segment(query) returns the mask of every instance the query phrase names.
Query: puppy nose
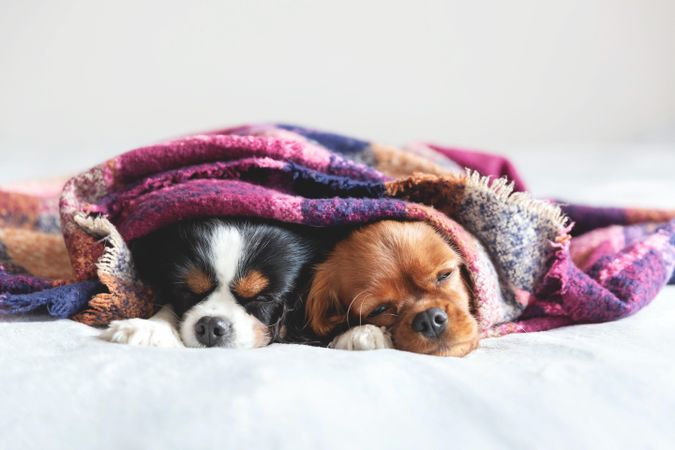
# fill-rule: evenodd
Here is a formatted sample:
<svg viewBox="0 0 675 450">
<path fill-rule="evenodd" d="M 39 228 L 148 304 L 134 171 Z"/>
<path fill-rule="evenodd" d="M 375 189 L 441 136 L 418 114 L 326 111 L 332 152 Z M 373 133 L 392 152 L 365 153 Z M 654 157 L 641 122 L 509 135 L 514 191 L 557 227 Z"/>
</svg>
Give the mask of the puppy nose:
<svg viewBox="0 0 675 450">
<path fill-rule="evenodd" d="M 232 333 L 232 324 L 228 319 L 221 317 L 205 316 L 198 320 L 194 327 L 197 340 L 202 344 L 209 347 L 220 345 L 230 340 Z"/>
<path fill-rule="evenodd" d="M 448 318 L 446 313 L 440 308 L 434 307 L 419 313 L 415 316 L 412 322 L 412 326 L 413 330 L 420 333 L 428 338 L 436 338 L 440 336 L 447 327 L 447 322 Z"/>
</svg>

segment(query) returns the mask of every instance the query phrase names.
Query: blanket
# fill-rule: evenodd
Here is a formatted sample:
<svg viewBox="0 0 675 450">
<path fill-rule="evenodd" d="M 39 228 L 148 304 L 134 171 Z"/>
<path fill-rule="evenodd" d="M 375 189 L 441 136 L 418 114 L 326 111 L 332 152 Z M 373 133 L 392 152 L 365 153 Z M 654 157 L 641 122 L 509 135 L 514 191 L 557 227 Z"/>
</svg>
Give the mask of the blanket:
<svg viewBox="0 0 675 450">
<path fill-rule="evenodd" d="M 417 143 L 400 148 L 291 125 L 265 124 L 241 126 L 180 138 L 126 152 L 64 182 L 57 197 L 52 185 L 0 191 L 0 314 L 20 314 L 43 309 L 54 317 L 67 317 L 91 325 L 104 325 L 116 319 L 150 316 L 156 308 L 153 293 L 138 280 L 127 243 L 171 223 L 189 218 L 211 216 L 244 216 L 330 229 L 387 219 L 429 222 L 455 246 L 466 262 L 474 290 L 475 310 L 482 336 L 544 330 L 565 325 L 615 320 L 633 313 L 649 303 L 664 285 L 675 280 L 675 211 L 622 208 L 600 208 L 532 198 L 513 165 L 504 158 L 480 152 L 455 149 L 428 143 Z"/>
</svg>

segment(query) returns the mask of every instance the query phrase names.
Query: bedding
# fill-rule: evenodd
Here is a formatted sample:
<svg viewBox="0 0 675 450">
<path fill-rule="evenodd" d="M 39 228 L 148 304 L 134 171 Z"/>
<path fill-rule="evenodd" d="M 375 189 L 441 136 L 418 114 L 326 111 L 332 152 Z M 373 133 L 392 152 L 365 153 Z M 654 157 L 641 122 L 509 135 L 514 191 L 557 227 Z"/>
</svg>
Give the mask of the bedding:
<svg viewBox="0 0 675 450">
<path fill-rule="evenodd" d="M 0 448 L 110 449 L 261 448 L 412 448 L 542 448 L 671 448 L 675 433 L 671 425 L 675 401 L 675 348 L 675 288 L 667 285 L 647 308 L 628 318 L 608 323 L 565 327 L 547 331 L 484 339 L 478 350 L 464 359 L 436 358 L 390 350 L 360 353 L 281 344 L 253 351 L 215 351 L 152 349 L 110 345 L 95 338 L 99 330 L 73 321 L 31 315 L 0 320 Z M 675 155 L 671 146 L 643 144 L 613 147 L 611 166 L 600 164 L 608 158 L 575 146 L 542 148 L 537 151 L 505 148 L 536 195 L 563 197 L 575 202 L 671 208 L 675 185 L 668 169 L 675 166 Z M 6 182 L 11 175 L 31 176 L 22 165 L 21 171 L 0 173 L 0 182 Z"/>
<path fill-rule="evenodd" d="M 242 448 L 307 449 L 378 448 L 508 448 L 513 449 L 568 448 L 670 449 L 675 435 L 671 414 L 675 405 L 673 331 L 675 316 L 675 289 L 668 286 L 650 306 L 634 316 L 614 322 L 561 328 L 545 332 L 517 334 L 483 340 L 478 350 L 464 358 L 439 358 L 392 350 L 351 352 L 284 344 L 248 351 L 215 351 L 156 349 L 111 344 L 96 339 L 97 329 L 69 320 L 0 322 L 0 379 L 5 387 L 0 392 L 0 447 L 15 449 L 136 449 L 165 450 Z"/>
</svg>

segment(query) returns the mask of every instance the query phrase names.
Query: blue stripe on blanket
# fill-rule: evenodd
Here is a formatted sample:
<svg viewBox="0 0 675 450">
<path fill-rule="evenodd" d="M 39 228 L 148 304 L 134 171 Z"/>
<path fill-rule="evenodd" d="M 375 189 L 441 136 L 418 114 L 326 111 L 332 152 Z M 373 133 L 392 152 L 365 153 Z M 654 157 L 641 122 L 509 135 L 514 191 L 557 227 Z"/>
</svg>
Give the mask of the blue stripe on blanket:
<svg viewBox="0 0 675 450">
<path fill-rule="evenodd" d="M 104 291 L 103 285 L 97 281 L 85 281 L 82 282 L 66 285 L 26 294 L 9 294 L 0 296 L 0 315 L 7 315 L 20 314 L 30 312 L 42 307 L 46 307 L 49 315 L 59 318 L 67 318 L 75 314 L 87 305 L 88 301 L 95 295 Z"/>
<path fill-rule="evenodd" d="M 344 154 L 348 154 L 361 152 L 369 146 L 369 142 L 333 133 L 322 132 L 288 124 L 276 124 L 276 126 L 282 129 L 293 132 L 315 141 L 332 151 Z"/>
</svg>

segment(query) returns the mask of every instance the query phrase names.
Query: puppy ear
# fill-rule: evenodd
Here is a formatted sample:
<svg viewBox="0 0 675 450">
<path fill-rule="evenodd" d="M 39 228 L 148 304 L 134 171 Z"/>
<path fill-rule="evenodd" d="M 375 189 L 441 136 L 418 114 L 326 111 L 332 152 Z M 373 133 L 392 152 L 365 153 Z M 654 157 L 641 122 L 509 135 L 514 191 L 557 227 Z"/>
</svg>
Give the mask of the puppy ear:
<svg viewBox="0 0 675 450">
<path fill-rule="evenodd" d="M 467 292 L 469 304 L 470 313 L 475 316 L 477 312 L 477 305 L 475 304 L 474 285 L 473 280 L 467 267 L 466 264 L 462 264 L 460 267 L 461 280 Z"/>
<path fill-rule="evenodd" d="M 317 269 L 307 298 L 305 310 L 308 323 L 315 334 L 320 337 L 324 337 L 328 335 L 339 325 L 345 321 L 346 315 L 343 307 L 339 300 L 332 278 L 330 274 L 330 270 L 321 265 Z"/>
</svg>

